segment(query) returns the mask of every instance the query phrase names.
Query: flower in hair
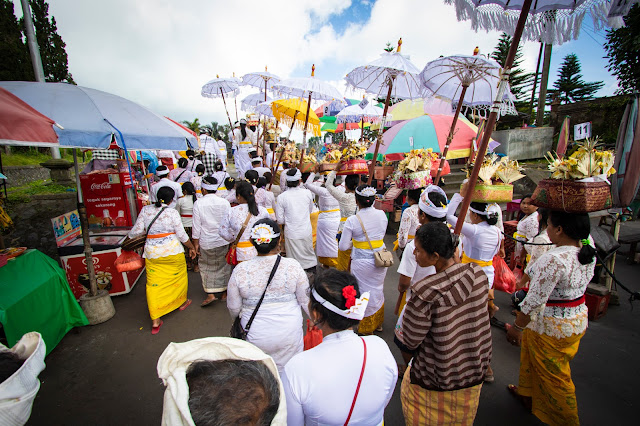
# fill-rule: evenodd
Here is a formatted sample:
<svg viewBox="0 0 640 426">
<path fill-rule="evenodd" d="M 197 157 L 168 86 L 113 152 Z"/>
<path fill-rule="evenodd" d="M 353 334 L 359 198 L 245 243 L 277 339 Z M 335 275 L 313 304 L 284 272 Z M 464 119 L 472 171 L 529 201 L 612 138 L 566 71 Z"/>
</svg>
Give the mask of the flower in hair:
<svg viewBox="0 0 640 426">
<path fill-rule="evenodd" d="M 343 288 L 342 293 L 343 297 L 346 299 L 345 306 L 348 309 L 355 305 L 356 299 L 356 291 L 352 285 L 350 285 Z"/>
<path fill-rule="evenodd" d="M 372 187 L 367 186 L 361 190 L 356 190 L 356 194 L 365 197 L 371 197 L 376 195 L 377 191 Z"/>
<path fill-rule="evenodd" d="M 281 235 L 275 232 L 272 227 L 266 224 L 259 224 L 261 225 L 254 226 L 251 231 L 250 238 L 254 240 L 258 244 L 269 244 L 272 240 Z"/>
</svg>

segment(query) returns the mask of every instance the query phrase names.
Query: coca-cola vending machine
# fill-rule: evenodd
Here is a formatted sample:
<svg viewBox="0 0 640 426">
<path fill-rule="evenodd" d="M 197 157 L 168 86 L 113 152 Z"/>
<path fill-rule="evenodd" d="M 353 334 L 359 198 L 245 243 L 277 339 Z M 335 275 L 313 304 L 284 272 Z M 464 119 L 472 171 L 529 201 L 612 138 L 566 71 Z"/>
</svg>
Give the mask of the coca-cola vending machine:
<svg viewBox="0 0 640 426">
<path fill-rule="evenodd" d="M 132 227 L 137 217 L 136 193 L 131 184 L 130 173 L 120 173 L 115 171 L 111 173 L 95 173 L 80 175 L 80 181 L 90 229 L 120 227 Z"/>
</svg>

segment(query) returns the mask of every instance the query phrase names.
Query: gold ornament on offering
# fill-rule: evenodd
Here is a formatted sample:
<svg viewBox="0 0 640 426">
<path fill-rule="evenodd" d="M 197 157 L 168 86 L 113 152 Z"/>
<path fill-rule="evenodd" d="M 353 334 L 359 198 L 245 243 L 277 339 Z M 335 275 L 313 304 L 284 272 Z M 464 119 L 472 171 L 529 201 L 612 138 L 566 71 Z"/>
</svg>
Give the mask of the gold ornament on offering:
<svg viewBox="0 0 640 426">
<path fill-rule="evenodd" d="M 545 157 L 549 163 L 548 168 L 552 173 L 550 178 L 557 179 L 577 180 L 592 177 L 604 175 L 608 177 L 616 172 L 613 166 L 615 158 L 614 152 L 607 150 L 597 150 L 600 141 L 598 137 L 592 139 L 588 138 L 581 142 L 577 142 L 579 148 L 568 157 L 560 158 L 557 154 L 549 152 Z"/>
<path fill-rule="evenodd" d="M 517 160 L 510 160 L 506 156 L 501 158 L 494 153 L 492 153 L 485 156 L 478 175 L 484 185 L 503 184 L 510 184 L 526 176 L 520 172 L 524 169 L 518 164 Z M 470 170 L 473 168 L 473 163 L 470 163 L 466 169 L 468 179 Z"/>
</svg>

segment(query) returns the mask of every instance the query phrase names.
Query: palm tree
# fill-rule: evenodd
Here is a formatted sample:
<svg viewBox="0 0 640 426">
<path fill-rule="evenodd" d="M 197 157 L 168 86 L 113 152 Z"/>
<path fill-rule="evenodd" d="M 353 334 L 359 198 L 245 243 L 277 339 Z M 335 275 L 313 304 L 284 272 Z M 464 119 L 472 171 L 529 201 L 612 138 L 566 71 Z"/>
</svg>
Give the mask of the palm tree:
<svg viewBox="0 0 640 426">
<path fill-rule="evenodd" d="M 190 122 L 187 120 L 182 121 L 182 125 L 183 124 L 191 130 L 197 133 L 198 135 L 200 132 L 200 123 L 198 118 L 195 118 L 193 122 Z"/>
</svg>

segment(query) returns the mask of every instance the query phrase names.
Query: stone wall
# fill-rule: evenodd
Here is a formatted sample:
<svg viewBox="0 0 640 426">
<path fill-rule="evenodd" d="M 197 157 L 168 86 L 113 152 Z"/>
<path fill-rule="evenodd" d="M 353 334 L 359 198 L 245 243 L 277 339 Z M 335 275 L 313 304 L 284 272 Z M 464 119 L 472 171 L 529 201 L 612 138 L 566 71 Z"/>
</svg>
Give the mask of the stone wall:
<svg viewBox="0 0 640 426">
<path fill-rule="evenodd" d="M 7 188 L 23 185 L 38 180 L 45 180 L 50 178 L 49 174 L 49 170 L 39 165 L 26 165 L 24 166 L 3 166 L 4 173 L 7 177 Z"/>
<path fill-rule="evenodd" d="M 28 202 L 11 202 L 7 205 L 6 210 L 14 222 L 14 228 L 4 236 L 5 246 L 23 246 L 37 249 L 57 260 L 59 259 L 51 221 L 52 218 L 76 209 L 77 205 L 76 192 L 31 196 Z"/>
<path fill-rule="evenodd" d="M 551 127 L 533 127 L 531 128 L 525 128 L 496 131 L 492 132 L 492 138 L 501 143 L 495 150 L 495 152 L 507 155 L 510 159 L 519 160 L 536 159 L 543 158 L 546 153 L 552 149 L 554 129 Z"/>
</svg>

